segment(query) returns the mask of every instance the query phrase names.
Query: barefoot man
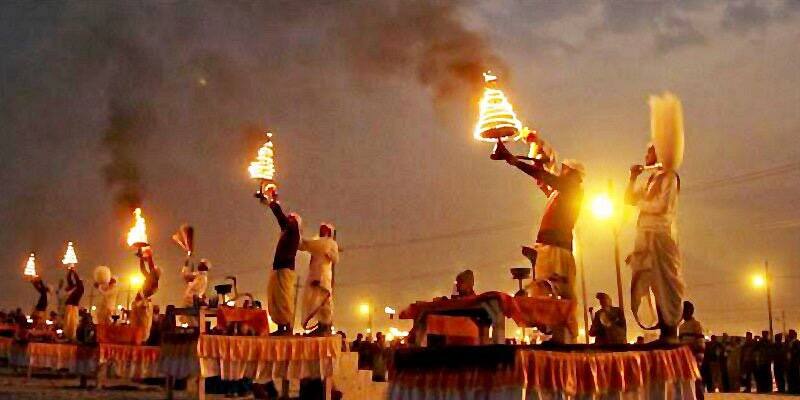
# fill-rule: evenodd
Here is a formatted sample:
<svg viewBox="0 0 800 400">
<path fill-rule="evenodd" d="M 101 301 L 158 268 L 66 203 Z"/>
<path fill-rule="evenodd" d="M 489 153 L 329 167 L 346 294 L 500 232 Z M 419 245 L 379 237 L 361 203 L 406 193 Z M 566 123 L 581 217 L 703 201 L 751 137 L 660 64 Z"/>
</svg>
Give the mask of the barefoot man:
<svg viewBox="0 0 800 400">
<path fill-rule="evenodd" d="M 281 229 L 280 236 L 276 248 L 273 264 L 273 271 L 268 284 L 268 310 L 273 321 L 278 325 L 278 329 L 274 334 L 278 335 L 291 335 L 294 317 L 295 297 L 294 285 L 296 284 L 295 263 L 296 255 L 300 245 L 300 235 L 301 217 L 295 213 L 285 214 L 278 200 L 278 195 L 275 188 L 270 188 L 265 196 L 260 198 L 261 202 L 269 205 Z"/>
</svg>

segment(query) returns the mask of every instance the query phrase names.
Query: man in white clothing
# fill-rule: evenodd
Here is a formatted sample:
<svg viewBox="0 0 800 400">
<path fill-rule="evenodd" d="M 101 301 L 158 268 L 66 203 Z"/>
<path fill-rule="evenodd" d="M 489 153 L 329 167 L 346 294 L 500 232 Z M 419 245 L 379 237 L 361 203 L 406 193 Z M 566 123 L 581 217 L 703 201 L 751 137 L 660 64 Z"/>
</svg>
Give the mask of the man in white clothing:
<svg viewBox="0 0 800 400">
<path fill-rule="evenodd" d="M 188 308 L 194 307 L 197 301 L 201 300 L 205 295 L 208 285 L 208 271 L 210 267 L 210 262 L 205 259 L 201 259 L 198 265 L 196 271 L 189 267 L 188 262 L 181 268 L 181 274 L 186 284 L 182 305 Z M 197 326 L 197 318 L 184 318 L 184 322 L 192 326 Z"/>
<path fill-rule="evenodd" d="M 303 306 L 303 329 L 312 329 L 311 325 L 316 319 L 317 325 L 311 335 L 326 335 L 331 333 L 333 310 L 332 292 L 333 288 L 333 266 L 339 261 L 339 254 L 338 245 L 333 236 L 334 229 L 332 225 L 322 224 L 319 231 L 319 237 L 312 239 L 302 239 L 298 250 L 309 252 L 311 256 L 309 267 L 309 272 L 304 291 Z"/>
</svg>

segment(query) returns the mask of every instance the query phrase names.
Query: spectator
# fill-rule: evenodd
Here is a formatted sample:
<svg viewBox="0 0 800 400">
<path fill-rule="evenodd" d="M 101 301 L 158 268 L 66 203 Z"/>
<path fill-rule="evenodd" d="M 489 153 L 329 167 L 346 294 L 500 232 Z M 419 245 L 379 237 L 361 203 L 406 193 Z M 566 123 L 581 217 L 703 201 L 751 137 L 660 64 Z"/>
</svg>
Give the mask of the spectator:
<svg viewBox="0 0 800 400">
<path fill-rule="evenodd" d="M 797 332 L 793 329 L 789 331 L 787 338 L 787 365 L 786 369 L 787 381 L 787 391 L 791 394 L 800 394 L 800 341 L 798 341 Z"/>
<path fill-rule="evenodd" d="M 754 358 L 754 375 L 756 382 L 756 388 L 758 393 L 768 393 L 772 392 L 773 386 L 773 379 L 771 367 L 772 362 L 771 358 L 772 350 L 772 344 L 768 332 L 764 331 L 759 341 L 756 342 L 753 352 Z"/>
<path fill-rule="evenodd" d="M 376 342 L 369 346 L 372 363 L 373 379 L 374 382 L 386 382 L 388 350 L 385 343 L 385 338 L 381 331 L 376 334 Z"/>
<path fill-rule="evenodd" d="M 705 346 L 705 341 L 702 324 L 698 320 L 694 318 L 694 307 L 692 303 L 688 301 L 683 301 L 683 308 L 682 321 L 679 328 L 679 340 L 683 343 L 688 344 L 694 355 L 698 365 L 702 365 L 703 361 Z M 696 393 L 698 400 L 703 400 L 703 381 L 700 379 L 696 381 Z M 637 344 L 640 337 L 643 344 L 644 338 L 640 336 L 637 340 Z"/>
<path fill-rule="evenodd" d="M 742 347 L 741 355 L 742 384 L 745 392 L 751 392 L 752 386 L 752 382 L 754 375 L 755 363 L 753 351 L 754 351 L 755 343 L 752 332 L 747 332 L 746 334 L 745 341 Z"/>
<path fill-rule="evenodd" d="M 608 294 L 600 292 L 595 295 L 601 305 L 601 309 L 596 312 L 593 317 L 591 326 L 588 334 L 595 338 L 595 344 L 626 344 L 626 324 L 624 315 L 622 309 L 618 307 L 613 307 L 611 298 Z"/>
<path fill-rule="evenodd" d="M 350 351 L 354 352 L 358 352 L 360 346 L 361 346 L 363 339 L 363 335 L 362 333 L 358 333 L 355 340 L 352 343 L 350 347 Z"/>
<path fill-rule="evenodd" d="M 707 363 L 708 367 L 709 380 L 705 381 L 706 388 L 709 393 L 713 393 L 717 391 L 723 391 L 722 380 L 722 367 L 724 360 L 724 347 L 720 338 L 716 335 L 712 335 L 708 344 L 707 345 L 704 359 Z"/>
<path fill-rule="evenodd" d="M 726 345 L 727 361 L 727 373 L 728 379 L 727 392 L 739 392 L 741 389 L 741 383 L 742 379 L 741 374 L 741 367 L 742 341 L 740 337 L 732 337 Z"/>
<path fill-rule="evenodd" d="M 772 356 L 776 387 L 779 393 L 786 393 L 786 363 L 787 365 L 786 348 L 783 338 L 783 333 L 779 333 L 775 335 L 775 342 L 772 347 Z"/>
</svg>

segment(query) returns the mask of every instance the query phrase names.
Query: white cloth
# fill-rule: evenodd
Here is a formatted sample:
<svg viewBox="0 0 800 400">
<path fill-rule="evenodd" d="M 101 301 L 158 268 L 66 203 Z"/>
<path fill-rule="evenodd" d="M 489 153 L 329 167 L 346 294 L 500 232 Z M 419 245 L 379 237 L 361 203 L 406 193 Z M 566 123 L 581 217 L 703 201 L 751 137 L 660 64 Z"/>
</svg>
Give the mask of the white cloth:
<svg viewBox="0 0 800 400">
<path fill-rule="evenodd" d="M 643 299 L 654 298 L 656 308 L 661 314 L 663 322 L 669 326 L 676 327 L 680 320 L 684 287 L 681 271 L 681 257 L 674 231 L 674 223 L 678 190 L 678 177 L 674 171 L 659 170 L 648 180 L 648 184 L 642 189 L 633 192 L 630 200 L 640 209 L 634 250 L 629 259 L 629 263 L 632 270 L 631 297 L 631 305 L 634 316 L 639 324 L 643 325 L 638 311 Z"/>
<path fill-rule="evenodd" d="M 305 239 L 301 240 L 299 250 L 309 252 L 311 256 L 303 299 L 303 327 L 307 327 L 309 321 L 315 320 L 322 324 L 331 324 L 333 311 L 333 265 L 337 263 L 339 259 L 338 243 L 330 237 L 321 237 L 323 238 Z M 319 282 L 318 286 L 311 285 L 314 281 Z"/>
<path fill-rule="evenodd" d="M 339 253 L 337 241 L 329 237 L 309 239 L 302 239 L 298 250 L 309 252 L 311 256 L 309 267 L 309 272 L 307 282 L 315 281 L 320 281 L 320 285 L 327 290 L 332 292 L 332 268 L 339 260 Z"/>
<path fill-rule="evenodd" d="M 116 284 L 112 285 L 105 283 L 100 283 L 97 288 L 100 294 L 100 304 L 97 309 L 96 318 L 98 324 L 103 323 L 110 323 L 112 314 L 114 314 L 115 310 L 118 289 Z"/>
<path fill-rule="evenodd" d="M 191 272 L 188 267 L 183 267 L 181 271 L 183 278 L 188 283 L 184 292 L 183 301 L 183 306 L 192 306 L 194 297 L 200 297 L 204 296 L 208 286 L 208 280 L 207 271 L 203 271 Z"/>
</svg>

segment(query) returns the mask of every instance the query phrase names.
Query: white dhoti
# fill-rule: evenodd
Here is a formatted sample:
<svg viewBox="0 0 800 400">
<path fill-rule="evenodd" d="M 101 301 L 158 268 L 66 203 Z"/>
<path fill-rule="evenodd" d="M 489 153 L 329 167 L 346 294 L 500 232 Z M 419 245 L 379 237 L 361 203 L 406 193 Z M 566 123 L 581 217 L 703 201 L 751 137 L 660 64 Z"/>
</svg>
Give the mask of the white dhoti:
<svg viewBox="0 0 800 400">
<path fill-rule="evenodd" d="M 295 285 L 297 281 L 295 271 L 287 268 L 273 270 L 268 283 L 268 309 L 270 316 L 275 323 L 279 325 L 287 325 L 291 326 L 293 324 L 295 303 Z"/>
<path fill-rule="evenodd" d="M 639 313 L 643 298 L 647 299 L 653 316 L 659 314 L 664 324 L 671 327 L 676 327 L 681 319 L 684 288 L 681 272 L 681 261 L 679 248 L 672 234 L 668 231 L 638 230 L 634 250 L 629 261 L 632 270 L 631 293 L 631 305 L 633 314 L 638 324 L 644 328 L 652 330 L 656 326 L 645 326 Z M 656 310 L 652 309 L 651 295 L 655 302 Z"/>
<path fill-rule="evenodd" d="M 149 338 L 153 320 L 153 309 L 152 305 L 148 299 L 138 300 L 131 306 L 130 317 L 131 325 L 134 330 L 134 342 L 138 345 L 145 343 Z"/>
<path fill-rule="evenodd" d="M 318 324 L 327 325 L 332 325 L 333 303 L 331 293 L 329 290 L 319 285 L 313 286 L 308 284 L 304 290 L 303 301 L 303 328 L 307 330 L 312 329 Z"/>
<path fill-rule="evenodd" d="M 576 265 L 572 252 L 561 247 L 536 243 L 535 248 L 537 255 L 534 271 L 537 280 L 547 280 L 551 285 L 555 295 L 565 299 L 575 300 L 575 295 Z M 554 340 L 563 343 L 574 343 L 577 337 L 578 327 L 574 308 L 565 326 L 552 327 Z M 542 295 L 535 282 L 528 286 L 528 291 L 533 295 Z"/>
</svg>

